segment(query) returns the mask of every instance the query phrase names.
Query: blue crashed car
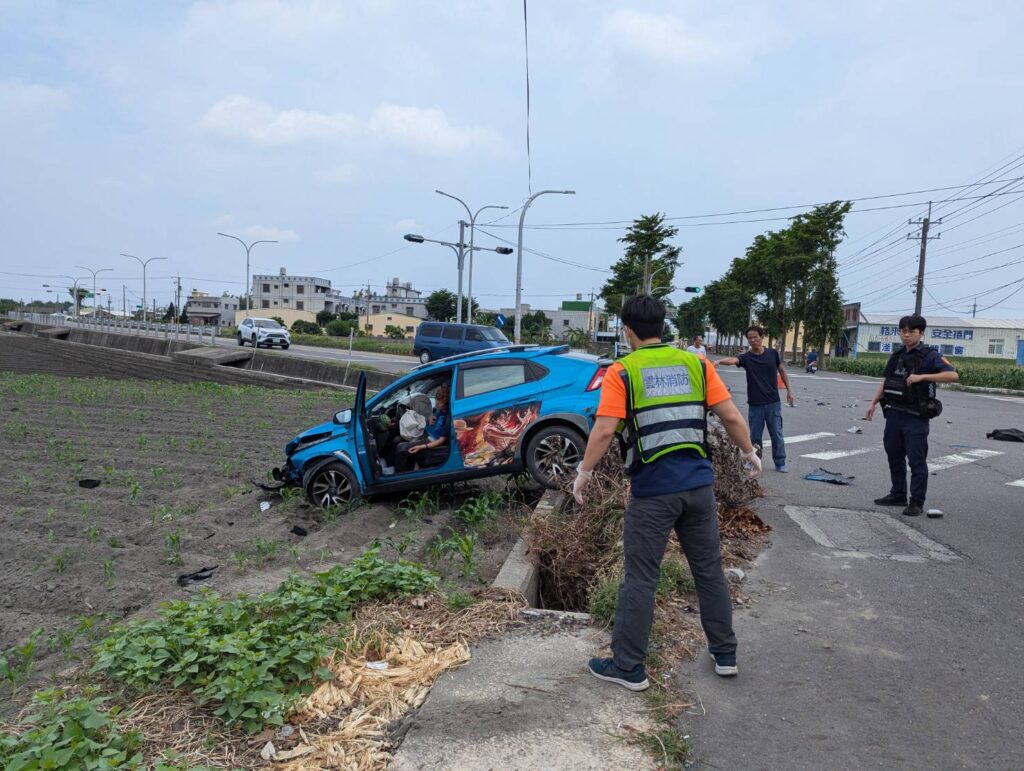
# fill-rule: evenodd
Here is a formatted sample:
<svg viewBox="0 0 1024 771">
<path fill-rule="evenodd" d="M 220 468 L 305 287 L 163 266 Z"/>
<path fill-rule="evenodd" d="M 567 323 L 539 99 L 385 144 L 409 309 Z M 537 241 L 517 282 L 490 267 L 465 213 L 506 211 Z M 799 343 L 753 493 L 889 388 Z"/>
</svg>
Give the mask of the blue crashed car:
<svg viewBox="0 0 1024 771">
<path fill-rule="evenodd" d="M 560 479 L 572 473 L 583 456 L 587 436 L 594 422 L 602 379 L 610 362 L 592 355 L 572 352 L 565 346 L 511 345 L 490 351 L 453 356 L 418 367 L 368 399 L 364 377 L 360 378 L 353 407 L 336 413 L 332 420 L 315 426 L 296 436 L 285 448 L 286 464 L 272 473 L 280 483 L 301 486 L 311 502 L 323 508 L 348 506 L 363 496 L 425 488 L 437 484 L 527 471 L 543 486 L 556 487 Z M 401 439 L 397 436 L 404 412 L 415 408 L 428 413 L 436 403 L 435 395 L 445 386 L 450 391 L 446 441 L 438 451 L 421 454 L 410 470 L 397 474 L 385 455 Z"/>
</svg>

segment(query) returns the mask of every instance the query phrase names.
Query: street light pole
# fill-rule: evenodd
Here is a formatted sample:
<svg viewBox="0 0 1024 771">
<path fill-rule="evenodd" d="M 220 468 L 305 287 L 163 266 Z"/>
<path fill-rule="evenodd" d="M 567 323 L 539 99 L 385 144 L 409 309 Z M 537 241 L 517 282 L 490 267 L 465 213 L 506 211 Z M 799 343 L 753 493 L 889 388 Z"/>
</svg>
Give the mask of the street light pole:
<svg viewBox="0 0 1024 771">
<path fill-rule="evenodd" d="M 65 288 L 72 290 L 73 298 L 74 317 L 77 321 L 79 314 L 79 307 L 78 282 L 85 279 L 62 275 L 59 277 L 69 280 L 73 282 L 71 286 Z M 43 284 L 42 286 L 49 289 L 53 286 L 49 284 Z"/>
<path fill-rule="evenodd" d="M 523 205 L 519 221 L 518 230 L 517 263 L 515 303 L 515 319 L 514 342 L 518 345 L 521 341 L 522 305 L 521 301 L 522 287 L 523 237 L 523 229 L 525 216 L 529 207 L 536 198 L 545 194 L 552 194 L 575 195 L 575 191 L 567 190 L 562 191 L 556 190 L 543 190 L 530 196 Z"/>
<path fill-rule="evenodd" d="M 146 291 L 146 269 L 149 262 L 156 260 L 163 260 L 168 259 L 163 257 L 152 257 L 145 260 L 134 255 L 123 253 L 119 253 L 123 256 L 135 259 L 143 266 L 143 291 L 142 314 L 142 319 L 145 320 L 147 315 L 146 300 L 147 296 Z"/>
<path fill-rule="evenodd" d="M 480 213 L 487 209 L 497 209 L 506 210 L 510 207 L 499 205 L 487 205 L 480 208 L 474 213 L 472 213 L 469 206 L 461 199 L 436 188 L 435 192 L 446 197 L 452 198 L 462 204 L 470 218 L 469 224 L 470 228 L 469 270 L 467 295 L 469 299 L 467 317 L 468 323 L 472 323 L 473 312 L 472 303 L 473 274 L 475 235 L 475 220 Z M 460 231 L 460 243 L 463 239 Z"/>
<path fill-rule="evenodd" d="M 239 237 L 221 232 L 216 234 L 226 237 L 231 238 L 242 244 L 246 252 L 246 282 L 244 288 L 246 295 L 246 318 L 250 315 L 252 300 L 250 289 L 250 254 L 251 250 L 256 244 L 263 243 L 276 243 L 279 241 L 273 240 L 257 240 L 247 244 Z"/>
<path fill-rule="evenodd" d="M 93 308 L 93 319 L 96 318 L 97 299 L 96 294 L 96 277 L 99 272 L 113 271 L 113 268 L 93 270 L 87 267 L 75 265 L 75 267 L 91 273 L 93 278 L 93 297 L 94 301 Z"/>
<path fill-rule="evenodd" d="M 659 273 L 670 268 L 675 268 L 680 267 L 675 263 L 671 263 L 671 264 L 663 266 L 655 270 L 648 277 L 645 273 L 645 294 L 652 294 L 654 277 Z"/>
</svg>

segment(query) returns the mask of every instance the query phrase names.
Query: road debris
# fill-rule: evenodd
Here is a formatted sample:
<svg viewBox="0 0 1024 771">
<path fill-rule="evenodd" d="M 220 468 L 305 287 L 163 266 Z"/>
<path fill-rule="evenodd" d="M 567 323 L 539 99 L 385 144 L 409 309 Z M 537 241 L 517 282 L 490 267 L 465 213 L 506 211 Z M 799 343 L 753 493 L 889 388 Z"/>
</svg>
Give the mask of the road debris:
<svg viewBox="0 0 1024 771">
<path fill-rule="evenodd" d="M 848 476 L 819 467 L 819 468 L 812 472 L 804 475 L 804 479 L 812 481 L 818 481 L 841 485 L 848 485 L 856 478 L 853 476 Z"/>
</svg>

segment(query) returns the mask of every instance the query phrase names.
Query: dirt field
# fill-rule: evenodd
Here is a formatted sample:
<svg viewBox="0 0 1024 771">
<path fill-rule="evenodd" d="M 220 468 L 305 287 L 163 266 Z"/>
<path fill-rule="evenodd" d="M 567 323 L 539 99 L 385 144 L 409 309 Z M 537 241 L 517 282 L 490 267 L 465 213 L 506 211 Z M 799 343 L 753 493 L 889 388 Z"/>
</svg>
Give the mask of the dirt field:
<svg viewBox="0 0 1024 771">
<path fill-rule="evenodd" d="M 292 570 L 320 570 L 356 556 L 377 537 L 385 537 L 415 560 L 429 553 L 426 544 L 439 533 L 449 535 L 450 510 L 481 489 L 505 489 L 505 479 L 439 495 L 412 511 L 398 498 L 373 502 L 330 522 L 298 496 L 269 495 L 254 484 L 283 459 L 283 446 L 296 432 L 346 406 L 348 397 L 335 391 L 300 392 L 208 384 L 182 384 L 0 373 L 0 431 L 6 482 L 0 490 L 0 651 L 22 642 L 34 629 L 43 628 L 36 670 L 43 675 L 56 672 L 108 622 L 208 587 L 222 593 L 269 590 Z M 441 564 L 441 572 L 466 588 L 493 576 L 515 538 L 514 522 L 505 522 L 481 533 L 471 576 L 463 578 L 452 548 Z M 178 576 L 217 566 L 209 579 L 179 587 Z M 98 480 L 98 487 L 80 487 L 81 480 Z M 307 531 L 305 537 L 291 532 L 295 525 Z"/>
</svg>

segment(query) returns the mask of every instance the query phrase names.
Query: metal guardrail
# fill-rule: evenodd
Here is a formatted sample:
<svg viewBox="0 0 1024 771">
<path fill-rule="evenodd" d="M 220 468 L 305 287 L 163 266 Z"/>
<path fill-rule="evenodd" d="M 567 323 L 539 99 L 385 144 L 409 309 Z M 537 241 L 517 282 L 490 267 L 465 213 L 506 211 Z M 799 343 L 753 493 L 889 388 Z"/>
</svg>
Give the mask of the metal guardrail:
<svg viewBox="0 0 1024 771">
<path fill-rule="evenodd" d="M 194 326 L 190 324 L 176 324 L 130 319 L 113 318 L 109 319 L 81 316 L 76 319 L 70 316 L 22 312 L 9 312 L 8 317 L 52 327 L 63 327 L 113 332 L 148 337 L 162 337 L 166 340 L 182 340 L 199 344 L 215 345 L 219 329 L 215 326 Z"/>
</svg>

